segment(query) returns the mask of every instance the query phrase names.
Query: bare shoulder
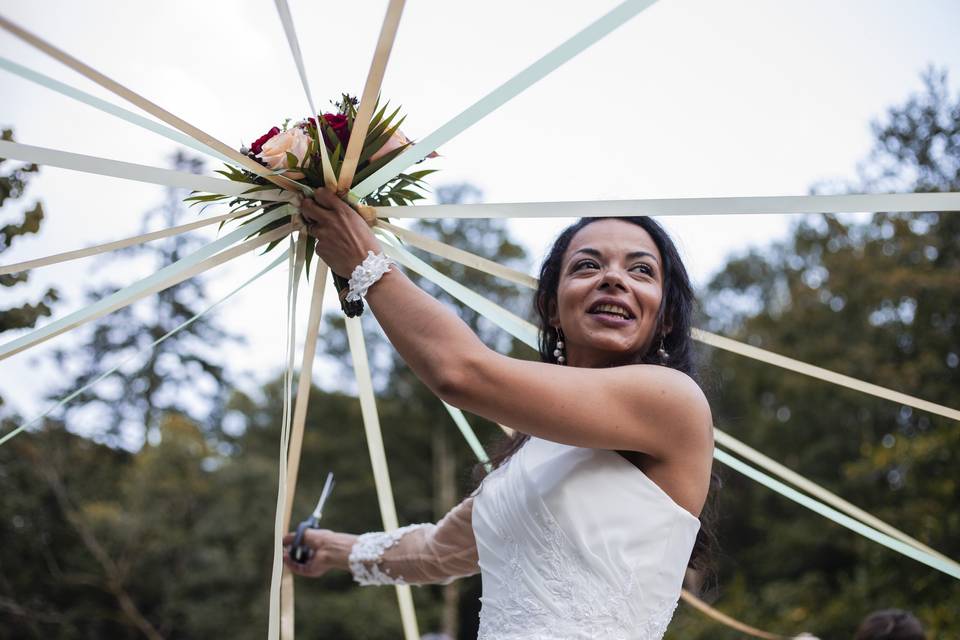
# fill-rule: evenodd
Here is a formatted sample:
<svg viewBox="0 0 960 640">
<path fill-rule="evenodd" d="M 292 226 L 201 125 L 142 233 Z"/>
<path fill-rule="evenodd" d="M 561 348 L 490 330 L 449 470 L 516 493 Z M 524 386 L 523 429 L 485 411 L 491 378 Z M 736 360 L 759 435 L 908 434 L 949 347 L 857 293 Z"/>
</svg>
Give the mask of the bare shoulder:
<svg viewBox="0 0 960 640">
<path fill-rule="evenodd" d="M 701 453 L 712 455 L 713 443 L 713 419 L 709 401 L 699 384 L 687 374 L 671 368 L 657 365 L 632 365 L 618 368 L 618 374 L 625 397 L 637 414 L 647 416 L 648 425 L 656 434 L 653 438 L 657 443 L 657 455 L 662 458 L 672 457 L 677 454 L 687 455 Z M 649 449 L 650 433 L 641 436 L 638 442 L 638 450 Z"/>
</svg>

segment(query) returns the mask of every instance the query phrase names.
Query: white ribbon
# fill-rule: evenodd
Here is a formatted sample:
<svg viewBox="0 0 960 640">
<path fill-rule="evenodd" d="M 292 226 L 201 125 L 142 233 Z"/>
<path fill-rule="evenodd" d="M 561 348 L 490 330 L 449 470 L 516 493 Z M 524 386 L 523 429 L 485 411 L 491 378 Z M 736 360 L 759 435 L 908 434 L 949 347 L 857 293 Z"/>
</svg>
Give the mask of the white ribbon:
<svg viewBox="0 0 960 640">
<path fill-rule="evenodd" d="M 728 197 L 651 199 L 550 202 L 457 204 L 392 207 L 373 207 L 379 217 L 430 219 L 453 218 L 526 218 L 713 215 L 776 214 L 883 212 L 960 212 L 960 193 L 944 193 L 910 193 L 783 196 Z"/>
<path fill-rule="evenodd" d="M 258 206 L 204 219 L 199 221 L 156 231 L 89 247 L 51 255 L 27 261 L 5 265 L 0 265 L 0 275 L 19 272 L 91 256 L 128 247 L 179 234 L 259 211 L 262 207 Z"/>
<path fill-rule="evenodd" d="M 268 190 L 245 194 L 257 185 L 172 170 L 125 162 L 0 140 L 0 157 L 125 179 L 230 196 L 246 195 L 253 199 L 268 201 L 293 201 L 294 193 Z"/>
<path fill-rule="evenodd" d="M 159 270 L 153 274 L 111 294 L 83 308 L 29 332 L 0 346 L 0 360 L 90 321 L 108 314 L 150 294 L 166 288 L 236 255 L 253 249 L 268 241 L 281 230 L 270 232 L 273 236 L 266 234 L 228 251 L 205 264 L 205 260 L 248 235 L 255 233 L 275 220 L 289 214 L 284 207 L 268 213 L 199 249 L 190 255 Z"/>
</svg>

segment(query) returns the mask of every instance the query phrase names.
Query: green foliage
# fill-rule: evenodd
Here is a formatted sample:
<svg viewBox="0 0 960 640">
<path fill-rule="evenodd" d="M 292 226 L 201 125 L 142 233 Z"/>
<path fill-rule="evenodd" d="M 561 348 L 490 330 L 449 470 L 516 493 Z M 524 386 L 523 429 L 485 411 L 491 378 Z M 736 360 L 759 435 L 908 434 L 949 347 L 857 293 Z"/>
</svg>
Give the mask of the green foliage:
<svg viewBox="0 0 960 640">
<path fill-rule="evenodd" d="M 787 241 L 732 259 L 710 284 L 703 299 L 709 328 L 783 354 L 955 408 L 960 379 L 960 222 L 958 214 L 876 214 L 862 224 L 827 216 L 808 216 L 797 223 Z M 717 351 L 709 354 L 716 425 L 952 558 L 960 557 L 960 514 L 957 489 L 960 460 L 960 433 L 955 422 Z M 716 607 L 760 628 L 786 633 L 807 629 L 824 639 L 850 637 L 860 620 L 872 610 L 891 607 L 913 610 L 936 639 L 960 635 L 960 585 L 957 581 L 855 535 L 728 471 L 720 499 L 722 556 Z M 930 71 L 924 76 L 924 92 L 889 110 L 885 119 L 875 124 L 876 144 L 857 181 L 830 190 L 960 191 L 960 99 L 949 101 L 944 76 Z M 675 638 L 736 638 L 740 635 L 712 628 L 683 611 L 670 633 Z"/>
<path fill-rule="evenodd" d="M 35 303 L 25 302 L 12 307 L 0 308 L 0 332 L 34 327 L 40 318 L 50 316 L 52 312 L 51 306 L 59 299 L 56 289 L 48 288 Z M 41 203 L 37 202 L 22 214 L 21 220 L 0 225 L 0 256 L 11 247 L 16 238 L 38 233 L 44 216 L 44 211 Z M 16 167 L 6 173 L 0 173 L 0 207 L 4 206 L 8 200 L 15 200 L 21 197 L 27 188 L 30 179 L 38 170 L 37 164 L 29 164 Z M 0 275 L 0 287 L 7 288 L 28 282 L 29 272 L 23 272 Z M 9 129 L 3 129 L 0 139 L 13 142 L 13 132 Z M 6 163 L 6 159 L 0 158 L 0 164 Z"/>
<path fill-rule="evenodd" d="M 137 449 L 146 437 L 156 436 L 163 414 L 178 413 L 214 430 L 208 434 L 215 437 L 223 407 L 228 397 L 228 377 L 220 348 L 239 339 L 223 329 L 213 316 L 205 314 L 152 349 L 151 343 L 195 315 L 209 303 L 204 277 L 198 276 L 171 287 L 142 302 L 117 311 L 75 332 L 83 341 L 82 346 L 56 349 L 52 354 L 61 369 L 73 373 L 50 391 L 50 398 L 60 398 L 96 378 L 119 359 L 131 354 L 142 354 L 139 358 L 81 394 L 64 408 L 64 419 L 70 428 L 113 445 Z M 201 247 L 203 240 L 191 234 L 180 234 L 163 240 L 114 252 L 103 260 L 146 260 L 159 270 Z M 182 189 L 168 188 L 162 204 L 146 212 L 143 218 L 143 229 L 176 226 L 185 214 Z M 172 159 L 173 168 L 182 171 L 201 172 L 204 161 L 178 152 Z M 87 291 L 87 299 L 92 302 L 117 290 L 122 285 L 115 283 L 103 283 Z"/>
</svg>

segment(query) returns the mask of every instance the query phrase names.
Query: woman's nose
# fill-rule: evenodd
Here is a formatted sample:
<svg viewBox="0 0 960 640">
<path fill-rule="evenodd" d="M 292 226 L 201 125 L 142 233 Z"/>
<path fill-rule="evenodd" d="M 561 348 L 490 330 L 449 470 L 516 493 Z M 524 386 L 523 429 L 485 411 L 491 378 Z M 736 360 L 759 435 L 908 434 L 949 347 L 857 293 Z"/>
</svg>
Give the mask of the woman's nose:
<svg viewBox="0 0 960 640">
<path fill-rule="evenodd" d="M 599 288 L 615 287 L 626 292 L 627 288 L 624 282 L 624 275 L 615 269 L 608 269 L 604 271 Z"/>
</svg>

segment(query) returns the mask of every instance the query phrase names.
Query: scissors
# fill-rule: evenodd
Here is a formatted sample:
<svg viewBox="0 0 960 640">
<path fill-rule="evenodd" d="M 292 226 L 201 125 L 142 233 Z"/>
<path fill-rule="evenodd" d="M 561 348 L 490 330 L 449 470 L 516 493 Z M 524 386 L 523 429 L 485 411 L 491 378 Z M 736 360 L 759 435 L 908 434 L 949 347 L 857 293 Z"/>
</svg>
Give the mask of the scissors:
<svg viewBox="0 0 960 640">
<path fill-rule="evenodd" d="M 329 472 L 323 489 L 317 505 L 312 514 L 298 525 L 296 535 L 290 549 L 290 556 L 297 563 L 304 564 L 309 561 L 314 552 L 312 548 L 303 543 L 303 539 L 305 534 L 308 529 L 317 529 L 322 515 L 322 511 L 334 485 L 333 473 Z"/>
</svg>

